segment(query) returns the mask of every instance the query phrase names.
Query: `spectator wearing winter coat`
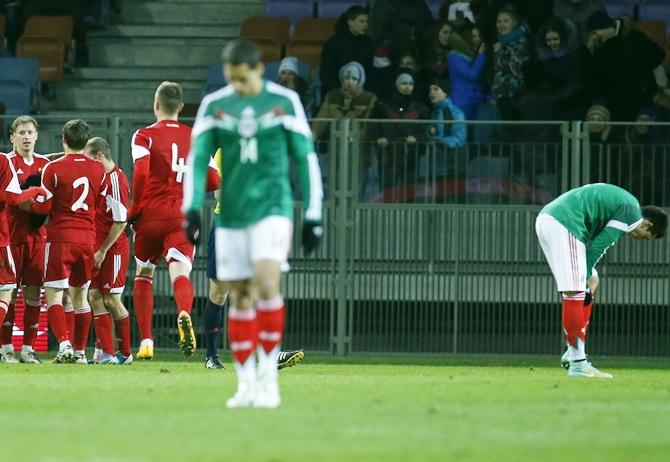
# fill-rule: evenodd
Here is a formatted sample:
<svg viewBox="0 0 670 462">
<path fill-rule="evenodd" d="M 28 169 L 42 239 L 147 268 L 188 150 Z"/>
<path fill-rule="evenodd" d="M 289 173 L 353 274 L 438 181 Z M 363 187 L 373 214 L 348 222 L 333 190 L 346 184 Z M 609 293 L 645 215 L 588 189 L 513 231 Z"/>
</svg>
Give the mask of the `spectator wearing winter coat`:
<svg viewBox="0 0 670 462">
<path fill-rule="evenodd" d="M 454 45 L 449 55 L 448 61 L 450 70 L 449 75 L 451 90 L 450 98 L 464 113 L 466 120 L 475 120 L 479 105 L 487 101 L 489 93 L 483 84 L 482 75 L 487 63 L 488 57 L 486 51 L 486 44 L 480 43 L 477 49 L 473 41 L 473 34 L 467 30 L 461 40 L 453 41 Z M 454 37 L 461 34 L 453 33 Z"/>
<path fill-rule="evenodd" d="M 606 12 L 598 11 L 591 15 L 587 21 L 587 29 L 590 33 L 587 47 L 592 56 L 589 72 L 589 81 L 595 98 L 603 99 L 610 111 L 613 121 L 633 121 L 640 108 L 652 106 L 658 87 L 653 71 L 664 62 L 666 52 L 642 32 L 632 29 L 631 21 L 618 19 L 612 22 Z"/>
<path fill-rule="evenodd" d="M 464 121 L 465 117 L 463 111 L 459 108 L 449 99 L 450 89 L 448 80 L 440 78 L 436 78 L 431 83 L 429 93 L 429 97 L 433 107 L 431 115 L 431 120 L 441 121 L 439 123 L 431 125 L 428 129 L 428 140 L 441 143 L 451 148 L 461 147 L 465 144 L 467 136 L 467 129 L 465 123 L 442 123 L 449 121 Z"/>
<path fill-rule="evenodd" d="M 306 99 L 308 90 L 308 83 L 303 77 L 299 75 L 299 61 L 297 57 L 291 56 L 287 56 L 281 60 L 278 70 L 278 73 L 276 82 L 286 88 L 293 90 L 298 94 L 303 105 L 307 110 L 307 103 Z"/>
<path fill-rule="evenodd" d="M 432 14 L 425 0 L 377 0 L 372 4 L 371 17 L 371 23 L 376 43 L 383 42 L 391 39 L 393 35 L 393 31 L 399 27 L 412 29 L 420 34 L 429 28 L 433 20 Z"/>
<path fill-rule="evenodd" d="M 367 34 L 368 28 L 368 12 L 366 8 L 359 6 L 351 6 L 337 21 L 335 34 L 326 41 L 322 49 L 319 74 L 322 86 L 322 96 L 339 87 L 338 72 L 343 65 L 352 62 L 357 62 L 362 65 L 367 76 L 366 89 L 373 89 L 372 77 L 374 50 L 374 40 Z"/>
<path fill-rule="evenodd" d="M 322 118 L 343 119 L 348 118 L 365 119 L 370 118 L 378 98 L 372 93 L 363 89 L 366 79 L 365 70 L 361 64 L 356 62 L 350 62 L 339 69 L 340 88 L 332 90 L 327 94 L 316 118 Z M 314 122 L 312 126 L 313 137 L 316 141 L 323 133 L 328 126 L 327 122 Z M 365 138 L 364 133 L 361 138 Z"/>
<path fill-rule="evenodd" d="M 434 28 L 428 39 L 425 49 L 425 54 L 423 60 L 423 67 L 434 76 L 443 77 L 448 77 L 448 57 L 450 50 L 450 38 L 454 29 L 452 24 L 447 21 L 440 21 Z"/>
<path fill-rule="evenodd" d="M 576 27 L 580 45 L 586 45 L 589 34 L 586 25 L 587 19 L 594 13 L 598 11 L 606 12 L 606 9 L 601 0 L 554 0 L 553 12 L 555 17 L 559 17 L 571 21 Z"/>
</svg>

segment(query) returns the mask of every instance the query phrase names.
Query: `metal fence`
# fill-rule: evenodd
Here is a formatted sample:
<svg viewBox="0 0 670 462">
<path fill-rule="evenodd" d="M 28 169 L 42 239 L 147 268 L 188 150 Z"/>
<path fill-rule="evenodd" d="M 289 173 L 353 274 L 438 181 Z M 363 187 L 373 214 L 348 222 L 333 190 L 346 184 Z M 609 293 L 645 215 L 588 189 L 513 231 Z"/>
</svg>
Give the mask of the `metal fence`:
<svg viewBox="0 0 670 462">
<path fill-rule="evenodd" d="M 454 149 L 429 139 L 430 122 L 415 122 L 417 136 L 410 142 L 403 138 L 379 141 L 380 126 L 392 135 L 401 124 L 390 121 L 319 121 L 329 126 L 316 144 L 325 185 L 324 244 L 312 257 L 302 255 L 298 233 L 294 238 L 291 269 L 282 282 L 289 308 L 285 346 L 345 354 L 358 352 L 559 353 L 562 347 L 560 320 L 560 299 L 534 233 L 534 218 L 542 205 L 568 189 L 588 182 L 606 181 L 626 187 L 644 203 L 670 206 L 667 181 L 670 160 L 667 145 L 670 124 L 610 124 L 605 137 L 601 126 L 579 122 L 468 122 L 468 139 Z M 670 356 L 670 247 L 665 240 L 644 243 L 624 238 L 608 253 L 600 270 L 602 281 L 589 333 L 589 351 L 598 354 L 645 356 Z M 155 277 L 155 333 L 157 346 L 168 347 L 176 345 L 175 309 L 166 267 L 160 266 Z M 147 119 L 100 118 L 93 121 L 93 134 L 109 138 L 119 165 L 131 174 L 130 141 L 135 130 L 151 122 Z M 196 291 L 195 314 L 198 318 L 208 295 L 204 246 L 197 251 L 192 278 Z M 40 118 L 39 152 L 61 150 L 59 132 L 66 119 Z M 132 279 L 135 271 L 131 266 L 126 293 L 127 305 L 132 308 Z M 212 199 L 203 215 L 205 227 L 211 224 Z M 296 208 L 296 229 L 300 229 L 300 209 Z M 477 136 L 484 129 L 489 138 Z"/>
</svg>

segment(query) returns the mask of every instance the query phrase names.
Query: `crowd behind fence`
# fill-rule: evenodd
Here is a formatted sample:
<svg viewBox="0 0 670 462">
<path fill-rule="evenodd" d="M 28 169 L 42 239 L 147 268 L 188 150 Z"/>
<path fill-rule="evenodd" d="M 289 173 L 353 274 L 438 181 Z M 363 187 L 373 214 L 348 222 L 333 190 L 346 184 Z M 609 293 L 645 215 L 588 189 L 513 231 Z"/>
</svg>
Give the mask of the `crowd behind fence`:
<svg viewBox="0 0 670 462">
<path fill-rule="evenodd" d="M 296 232 L 290 264 L 292 269 L 282 281 L 289 308 L 285 346 L 344 354 L 355 352 L 460 353 L 559 353 L 562 347 L 559 297 L 534 233 L 534 220 L 540 207 L 567 189 L 591 182 L 610 182 L 627 188 L 643 202 L 670 207 L 668 136 L 670 124 L 646 124 L 646 132 L 654 137 L 640 137 L 640 124 L 611 124 L 614 135 L 607 140 L 593 136 L 592 124 L 579 122 L 489 123 L 505 135 L 488 143 L 467 142 L 456 149 L 421 139 L 414 143 L 389 143 L 382 146 L 366 135 L 371 125 L 382 121 L 326 121 L 329 133 L 316 144 L 324 181 L 325 201 L 323 246 L 310 258 L 302 254 Z M 607 255 L 601 268 L 602 282 L 589 335 L 590 351 L 596 355 L 670 356 L 670 246 L 667 239 L 643 243 L 624 238 Z M 118 164 L 132 177 L 131 141 L 134 130 L 151 123 L 151 119 L 99 118 L 89 120 L 94 135 L 108 138 Z M 175 312 L 166 267 L 160 266 L 155 278 L 155 334 L 158 347 L 172 347 L 176 342 Z M 40 117 L 38 153 L 61 151 L 60 134 L 65 118 Z M 195 315 L 199 317 L 208 292 L 205 245 L 197 250 L 192 277 L 196 293 Z M 131 312 L 134 268 L 131 263 L 125 297 Z M 214 201 L 210 198 L 203 213 L 204 225 L 211 226 Z M 296 229 L 300 229 L 299 204 L 296 209 Z M 469 130 L 486 123 L 468 123 Z"/>
</svg>

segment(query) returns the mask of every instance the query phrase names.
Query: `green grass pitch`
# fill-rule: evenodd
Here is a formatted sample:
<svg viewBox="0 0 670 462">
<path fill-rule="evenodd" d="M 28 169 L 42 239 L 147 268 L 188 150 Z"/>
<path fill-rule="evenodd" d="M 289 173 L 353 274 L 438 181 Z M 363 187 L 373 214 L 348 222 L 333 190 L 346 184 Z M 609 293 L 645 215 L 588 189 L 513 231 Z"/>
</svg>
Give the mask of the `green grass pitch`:
<svg viewBox="0 0 670 462">
<path fill-rule="evenodd" d="M 236 377 L 228 359 L 224 371 L 205 370 L 200 356 L 187 362 L 174 353 L 158 351 L 156 360 L 127 367 L 60 365 L 0 365 L 2 438 L 0 460 L 16 462 L 97 462 L 236 461 L 271 462 L 372 461 L 376 462 L 439 461 L 665 461 L 670 460 L 670 369 L 667 361 L 600 360 L 596 365 L 615 374 L 615 380 L 569 380 L 554 357 L 413 357 L 407 356 L 338 358 L 308 354 L 303 364 L 280 372 L 283 402 L 279 410 L 226 410 L 224 402 L 234 391 Z"/>
</svg>

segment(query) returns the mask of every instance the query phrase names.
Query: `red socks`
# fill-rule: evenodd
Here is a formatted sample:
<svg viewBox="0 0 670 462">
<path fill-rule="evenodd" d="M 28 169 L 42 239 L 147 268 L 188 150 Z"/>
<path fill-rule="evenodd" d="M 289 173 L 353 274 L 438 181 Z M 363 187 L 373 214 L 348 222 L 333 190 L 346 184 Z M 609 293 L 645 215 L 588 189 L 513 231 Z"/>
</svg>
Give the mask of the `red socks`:
<svg viewBox="0 0 670 462">
<path fill-rule="evenodd" d="M 153 298 L 152 279 L 147 277 L 137 276 L 134 281 L 133 294 L 133 302 L 136 314 L 141 339 L 152 339 L 152 326 L 153 308 L 154 302 Z"/>
<path fill-rule="evenodd" d="M 0 340 L 1 344 L 5 345 L 12 344 L 13 328 L 15 317 L 15 304 L 12 302 L 10 302 L 4 320 L 0 329 Z"/>
<path fill-rule="evenodd" d="M 88 338 L 92 316 L 90 306 L 85 308 L 75 308 L 74 313 L 75 328 L 74 333 L 73 350 L 85 350 Z"/>
<path fill-rule="evenodd" d="M 178 312 L 185 311 L 190 315 L 194 297 L 194 292 L 192 284 L 187 276 L 179 276 L 174 281 L 173 285 L 175 302 L 177 306 Z"/>
<path fill-rule="evenodd" d="M 577 346 L 577 340 L 580 339 L 585 343 L 585 318 L 584 293 L 582 292 L 572 296 L 563 298 L 563 306 L 562 321 L 564 330 L 568 344 L 573 346 Z"/>
<path fill-rule="evenodd" d="M 228 312 L 228 335 L 231 351 L 237 363 L 244 364 L 252 353 L 255 351 L 258 334 L 258 328 L 255 310 L 239 310 L 231 306 Z"/>
<path fill-rule="evenodd" d="M 281 296 L 277 296 L 274 300 L 262 300 L 257 302 L 258 335 L 259 341 L 264 351 L 268 354 L 281 343 L 284 328 L 285 316 L 285 310 L 284 301 Z"/>
<path fill-rule="evenodd" d="M 23 345 L 34 346 L 35 337 L 39 328 L 40 304 L 40 300 L 25 300 L 25 305 L 23 319 L 23 331 L 24 329 Z"/>
<path fill-rule="evenodd" d="M 114 355 L 115 352 L 112 329 L 112 319 L 110 313 L 104 313 L 100 314 L 94 314 L 93 318 L 96 337 L 100 342 L 100 347 L 106 354 Z"/>
<path fill-rule="evenodd" d="M 123 318 L 118 320 L 114 320 L 115 329 L 116 337 L 118 348 L 122 355 L 126 357 L 130 356 L 131 352 L 130 341 L 130 318 L 131 317 L 127 316 Z"/>
<path fill-rule="evenodd" d="M 48 321 L 51 329 L 58 342 L 62 342 L 69 339 L 68 332 L 63 305 L 59 304 L 56 304 L 48 306 Z"/>
<path fill-rule="evenodd" d="M 0 301 L 0 323 L 4 322 L 4 320 L 8 311 L 9 307 L 9 306 L 6 302 L 2 301 Z"/>
</svg>

